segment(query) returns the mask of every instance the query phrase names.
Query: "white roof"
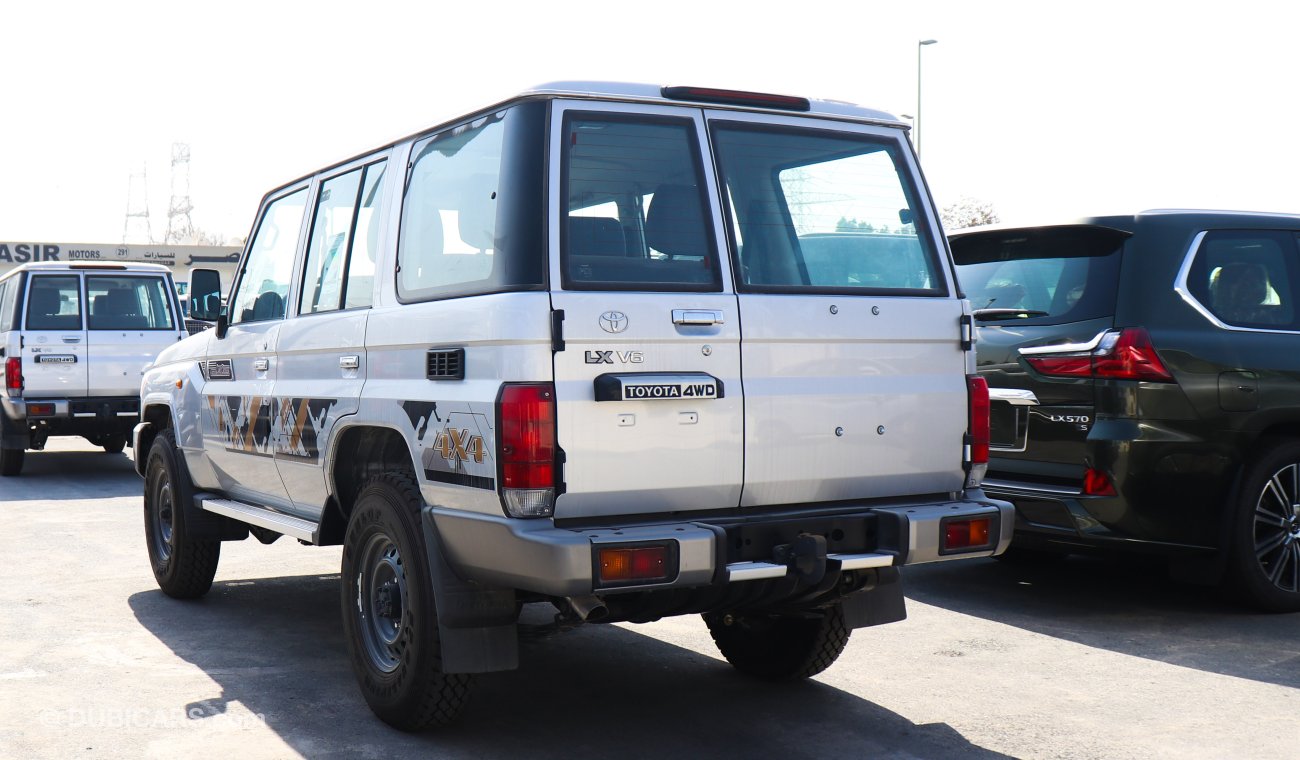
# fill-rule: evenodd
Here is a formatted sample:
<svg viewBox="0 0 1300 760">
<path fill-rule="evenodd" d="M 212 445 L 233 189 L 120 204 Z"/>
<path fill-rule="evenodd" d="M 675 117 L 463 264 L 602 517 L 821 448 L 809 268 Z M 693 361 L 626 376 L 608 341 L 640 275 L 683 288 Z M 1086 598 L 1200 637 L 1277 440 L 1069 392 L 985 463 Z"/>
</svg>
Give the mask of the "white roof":
<svg viewBox="0 0 1300 760">
<path fill-rule="evenodd" d="M 170 272 L 169 268 L 163 265 L 147 263 L 127 262 L 116 263 L 112 262 L 35 262 L 20 265 L 7 274 L 28 271 L 48 272 L 53 271 L 78 271 L 89 270 L 112 271 L 125 271 L 149 273 L 161 273 Z"/>
</svg>

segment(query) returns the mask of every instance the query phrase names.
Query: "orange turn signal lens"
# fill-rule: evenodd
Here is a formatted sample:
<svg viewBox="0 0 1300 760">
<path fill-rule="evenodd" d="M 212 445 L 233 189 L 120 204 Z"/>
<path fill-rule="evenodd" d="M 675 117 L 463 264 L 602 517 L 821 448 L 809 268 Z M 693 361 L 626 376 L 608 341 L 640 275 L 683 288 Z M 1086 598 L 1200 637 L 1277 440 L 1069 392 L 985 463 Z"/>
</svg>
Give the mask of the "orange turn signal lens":
<svg viewBox="0 0 1300 760">
<path fill-rule="evenodd" d="M 39 403 L 35 404 L 27 404 L 26 413 L 30 416 L 38 417 L 53 416 L 55 412 L 55 405 L 51 403 Z"/>
<path fill-rule="evenodd" d="M 990 545 L 992 518 L 986 517 L 948 521 L 944 529 L 944 551 L 963 549 L 984 548 Z"/>
<path fill-rule="evenodd" d="M 632 581 L 650 581 L 667 579 L 669 572 L 667 546 L 632 548 L 608 548 L 599 550 L 598 559 L 600 583 L 618 583 Z"/>
</svg>

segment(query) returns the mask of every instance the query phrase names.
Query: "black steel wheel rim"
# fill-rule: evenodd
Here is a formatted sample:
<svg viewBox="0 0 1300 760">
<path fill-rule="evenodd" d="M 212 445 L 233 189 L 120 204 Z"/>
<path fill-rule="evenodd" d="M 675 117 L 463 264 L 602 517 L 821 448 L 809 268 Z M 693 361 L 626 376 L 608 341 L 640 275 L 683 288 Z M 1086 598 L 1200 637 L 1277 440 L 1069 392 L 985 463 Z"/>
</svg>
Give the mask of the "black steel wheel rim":
<svg viewBox="0 0 1300 760">
<path fill-rule="evenodd" d="M 165 562 L 170 559 L 173 547 L 175 514 L 171 483 L 164 475 L 155 491 L 150 517 L 153 524 L 153 545 L 159 560 Z"/>
<path fill-rule="evenodd" d="M 391 673 L 399 667 L 406 646 L 402 635 L 407 613 L 407 590 L 405 570 L 399 549 L 389 537 L 381 533 L 371 537 L 362 549 L 356 583 L 357 590 L 356 609 L 364 653 L 371 666 L 381 673 Z"/>
<path fill-rule="evenodd" d="M 1289 463 L 1273 473 L 1265 483 L 1256 501 L 1253 518 L 1253 536 L 1256 559 L 1265 576 L 1274 587 L 1292 593 L 1300 591 L 1300 463 Z"/>
</svg>

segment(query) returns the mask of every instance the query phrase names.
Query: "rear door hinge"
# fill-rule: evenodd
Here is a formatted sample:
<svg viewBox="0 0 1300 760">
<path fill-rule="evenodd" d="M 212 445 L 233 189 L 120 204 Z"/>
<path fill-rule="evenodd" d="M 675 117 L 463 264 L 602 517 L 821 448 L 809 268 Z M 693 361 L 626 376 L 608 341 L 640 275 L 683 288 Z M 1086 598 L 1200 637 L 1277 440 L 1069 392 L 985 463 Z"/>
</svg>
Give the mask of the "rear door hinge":
<svg viewBox="0 0 1300 760">
<path fill-rule="evenodd" d="M 553 310 L 551 314 L 551 348 L 553 352 L 565 351 L 565 343 L 563 333 L 563 325 L 565 312 L 562 310 Z"/>
<path fill-rule="evenodd" d="M 969 351 L 973 349 L 975 341 L 974 322 L 973 316 L 969 314 L 964 314 L 959 318 L 960 341 L 962 351 Z"/>
</svg>

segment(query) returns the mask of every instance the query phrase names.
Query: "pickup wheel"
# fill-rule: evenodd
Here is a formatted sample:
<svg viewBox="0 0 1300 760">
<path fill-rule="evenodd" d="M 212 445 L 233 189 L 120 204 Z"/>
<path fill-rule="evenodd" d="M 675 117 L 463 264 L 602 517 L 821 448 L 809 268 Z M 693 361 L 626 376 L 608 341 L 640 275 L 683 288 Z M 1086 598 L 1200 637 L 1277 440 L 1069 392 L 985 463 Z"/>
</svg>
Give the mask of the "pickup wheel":
<svg viewBox="0 0 1300 760">
<path fill-rule="evenodd" d="M 343 621 L 352 667 L 367 704 L 381 720 L 401 730 L 416 731 L 452 722 L 468 700 L 472 680 L 469 675 L 443 673 L 436 606 L 420 520 L 421 496 L 412 476 L 389 473 L 372 478 L 357 494 L 344 541 L 341 576 Z"/>
<path fill-rule="evenodd" d="M 1235 501 L 1231 506 L 1234 520 L 1229 559 L 1230 577 L 1233 586 L 1251 603 L 1262 609 L 1275 612 L 1291 612 L 1300 610 L 1300 441 L 1280 442 L 1266 451 L 1245 469 Z"/>
<path fill-rule="evenodd" d="M 740 672 L 766 680 L 785 681 L 808 678 L 821 672 L 833 664 L 846 647 L 851 631 L 845 625 L 841 606 L 837 604 L 823 612 L 810 613 L 808 617 L 781 615 L 741 615 L 730 613 L 707 613 L 704 618 L 715 643 L 726 660 Z"/>
<path fill-rule="evenodd" d="M 103 449 L 108 453 L 114 454 L 121 453 L 124 449 L 126 445 L 126 435 L 119 433 L 104 436 L 100 443 Z"/>
<path fill-rule="evenodd" d="M 186 469 L 179 459 L 171 430 L 163 430 L 155 438 L 149 452 L 145 474 L 144 505 L 145 535 L 152 569 L 160 589 L 169 596 L 180 599 L 195 599 L 209 592 L 219 562 L 220 541 L 189 539 L 183 504 L 192 503 L 193 487 Z"/>
<path fill-rule="evenodd" d="M 0 448 L 0 476 L 11 477 L 18 476 L 21 472 L 24 463 L 25 455 L 25 450 L 20 448 L 6 448 Z"/>
</svg>

